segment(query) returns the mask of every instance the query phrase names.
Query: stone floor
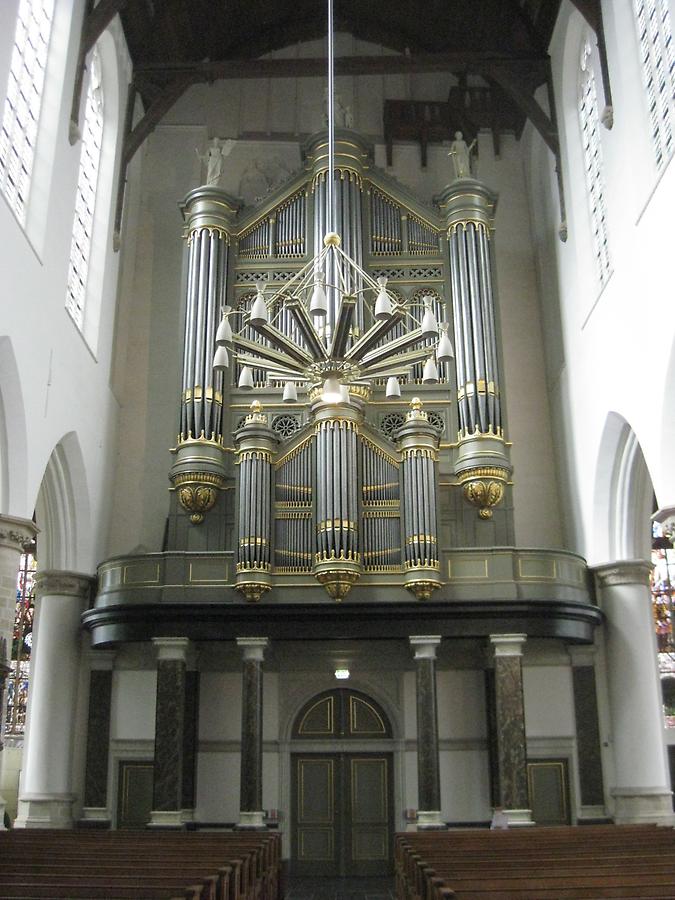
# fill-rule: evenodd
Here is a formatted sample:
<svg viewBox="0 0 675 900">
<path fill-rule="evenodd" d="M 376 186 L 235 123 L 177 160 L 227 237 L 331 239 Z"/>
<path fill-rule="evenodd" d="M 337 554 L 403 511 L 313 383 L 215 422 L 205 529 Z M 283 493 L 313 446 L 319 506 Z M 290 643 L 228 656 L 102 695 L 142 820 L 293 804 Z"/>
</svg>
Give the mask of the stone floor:
<svg viewBox="0 0 675 900">
<path fill-rule="evenodd" d="M 287 882 L 285 892 L 285 900 L 395 900 L 394 883 L 394 878 L 310 878 L 290 877 Z"/>
</svg>

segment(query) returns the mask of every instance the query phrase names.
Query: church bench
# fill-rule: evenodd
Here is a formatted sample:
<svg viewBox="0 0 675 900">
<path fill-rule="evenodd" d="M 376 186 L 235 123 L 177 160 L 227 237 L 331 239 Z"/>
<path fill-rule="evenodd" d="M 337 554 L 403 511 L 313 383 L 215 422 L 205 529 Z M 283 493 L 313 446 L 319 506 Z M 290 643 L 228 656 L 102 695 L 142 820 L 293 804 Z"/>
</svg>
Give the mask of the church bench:
<svg viewBox="0 0 675 900">
<path fill-rule="evenodd" d="M 97 890 L 96 872 L 112 880 L 121 891 L 125 886 L 124 877 L 142 879 L 144 885 L 163 887 L 165 882 L 157 883 L 159 876 L 181 877 L 177 890 L 189 882 L 201 880 L 206 872 L 211 880 L 209 890 L 201 895 L 216 900 L 277 900 L 279 886 L 280 835 L 244 835 L 237 833 L 219 833 L 197 834 L 145 832 L 114 832 L 14 831 L 0 838 L 0 883 L 10 888 L 9 882 L 26 878 L 25 865 L 33 864 L 36 882 L 44 872 L 56 889 L 66 866 L 71 873 L 79 872 L 80 883 Z M 21 887 L 22 895 L 28 896 L 29 884 Z"/>
</svg>

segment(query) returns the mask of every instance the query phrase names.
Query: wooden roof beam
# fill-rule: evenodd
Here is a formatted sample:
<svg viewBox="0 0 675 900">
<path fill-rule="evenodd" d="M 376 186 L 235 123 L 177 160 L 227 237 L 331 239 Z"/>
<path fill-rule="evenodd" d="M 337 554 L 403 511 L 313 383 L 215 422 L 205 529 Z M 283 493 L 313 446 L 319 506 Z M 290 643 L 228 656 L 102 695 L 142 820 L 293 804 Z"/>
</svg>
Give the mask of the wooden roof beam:
<svg viewBox="0 0 675 900">
<path fill-rule="evenodd" d="M 80 139 L 79 121 L 82 90 L 86 65 L 86 57 L 115 16 L 126 4 L 129 0 L 99 0 L 98 4 L 94 7 L 94 0 L 88 0 L 82 25 L 73 92 L 69 128 L 69 140 L 72 146 Z"/>
</svg>

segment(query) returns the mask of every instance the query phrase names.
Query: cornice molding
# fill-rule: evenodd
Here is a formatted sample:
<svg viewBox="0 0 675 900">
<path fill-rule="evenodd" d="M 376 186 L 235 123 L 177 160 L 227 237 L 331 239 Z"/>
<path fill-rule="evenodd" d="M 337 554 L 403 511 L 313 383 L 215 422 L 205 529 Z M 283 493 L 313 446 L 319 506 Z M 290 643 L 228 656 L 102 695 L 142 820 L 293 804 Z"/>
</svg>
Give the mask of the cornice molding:
<svg viewBox="0 0 675 900">
<path fill-rule="evenodd" d="M 38 571 L 35 578 L 36 592 L 37 597 L 54 596 L 71 596 L 83 600 L 88 600 L 95 585 L 95 577 L 76 572 L 57 570 Z"/>
<path fill-rule="evenodd" d="M 0 547 L 11 549 L 19 553 L 23 552 L 25 545 L 35 538 L 39 530 L 32 520 L 9 516 L 0 515 Z"/>
<path fill-rule="evenodd" d="M 611 563 L 590 567 L 595 577 L 597 586 L 600 590 L 617 586 L 634 585 L 645 587 L 649 586 L 649 579 L 652 567 L 649 561 L 639 559 L 615 561 Z"/>
</svg>

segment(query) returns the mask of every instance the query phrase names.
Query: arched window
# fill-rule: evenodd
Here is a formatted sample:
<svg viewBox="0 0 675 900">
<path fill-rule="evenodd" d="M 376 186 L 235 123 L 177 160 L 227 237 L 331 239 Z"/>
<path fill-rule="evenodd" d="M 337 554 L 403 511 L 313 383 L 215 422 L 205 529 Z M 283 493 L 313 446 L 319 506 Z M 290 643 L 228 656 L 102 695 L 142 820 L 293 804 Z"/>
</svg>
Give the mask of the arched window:
<svg viewBox="0 0 675 900">
<path fill-rule="evenodd" d="M 27 203 L 30 187 L 34 159 L 48 51 L 51 34 L 54 0 L 20 0 L 17 23 L 0 134 L 0 188 L 21 223 L 25 224 Z"/>
<path fill-rule="evenodd" d="M 20 737 L 24 734 L 29 683 L 29 670 L 33 631 L 34 601 L 34 586 L 36 570 L 35 541 L 21 554 L 16 589 L 16 600 L 14 630 L 10 658 L 10 669 L 7 680 L 5 726 L 4 737 Z"/>
<path fill-rule="evenodd" d="M 103 134 L 103 97 L 100 60 L 95 48 L 89 63 L 90 76 L 87 94 L 75 207 L 75 212 L 68 273 L 66 307 L 78 327 L 82 329 L 83 324 L 89 263 Z"/>
<path fill-rule="evenodd" d="M 668 0 L 633 0 L 634 10 L 638 33 L 644 85 L 647 97 L 652 139 L 657 168 L 662 169 L 673 153 L 674 147 L 672 130 L 675 101 L 675 57 Z"/>
<path fill-rule="evenodd" d="M 599 133 L 600 123 L 597 93 L 590 40 L 586 38 L 583 43 L 580 59 L 580 67 L 578 89 L 578 109 L 583 151 L 594 248 L 598 269 L 600 283 L 603 287 L 611 273 L 611 265 L 609 249 L 602 151 Z"/>
</svg>

